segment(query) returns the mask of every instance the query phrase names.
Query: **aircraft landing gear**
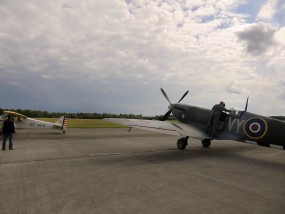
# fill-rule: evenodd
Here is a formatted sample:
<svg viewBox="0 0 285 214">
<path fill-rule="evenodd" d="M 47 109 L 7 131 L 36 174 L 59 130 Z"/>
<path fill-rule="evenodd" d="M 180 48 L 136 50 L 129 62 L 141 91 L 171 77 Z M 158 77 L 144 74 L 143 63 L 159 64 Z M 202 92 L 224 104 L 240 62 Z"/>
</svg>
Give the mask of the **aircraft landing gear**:
<svg viewBox="0 0 285 214">
<path fill-rule="evenodd" d="M 206 148 L 210 147 L 211 143 L 211 140 L 209 139 L 204 139 L 203 141 L 202 139 L 202 144 L 204 148 Z"/>
<path fill-rule="evenodd" d="M 178 139 L 177 144 L 177 148 L 180 150 L 184 150 L 188 144 L 188 142 L 187 141 L 189 137 L 186 137 Z"/>
</svg>

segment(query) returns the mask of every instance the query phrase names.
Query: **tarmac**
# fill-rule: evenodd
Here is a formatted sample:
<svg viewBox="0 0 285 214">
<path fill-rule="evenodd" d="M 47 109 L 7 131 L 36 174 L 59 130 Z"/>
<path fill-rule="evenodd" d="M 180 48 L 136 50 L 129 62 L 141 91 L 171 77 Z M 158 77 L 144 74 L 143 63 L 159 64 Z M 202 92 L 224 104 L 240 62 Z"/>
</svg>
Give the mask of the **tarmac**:
<svg viewBox="0 0 285 214">
<path fill-rule="evenodd" d="M 26 214 L 53 213 L 182 213 L 210 213 L 241 214 L 252 213 L 284 214 L 285 206 L 285 151 L 279 149 L 262 147 L 250 144 L 230 141 L 213 141 L 210 148 L 203 148 L 199 140 L 188 139 L 189 144 L 184 151 L 177 150 L 176 145 L 177 137 L 135 129 L 130 132 L 125 128 L 108 129 L 70 129 L 64 134 L 57 131 L 17 130 L 14 140 L 15 150 L 0 151 L 0 214 L 17 213 Z"/>
</svg>

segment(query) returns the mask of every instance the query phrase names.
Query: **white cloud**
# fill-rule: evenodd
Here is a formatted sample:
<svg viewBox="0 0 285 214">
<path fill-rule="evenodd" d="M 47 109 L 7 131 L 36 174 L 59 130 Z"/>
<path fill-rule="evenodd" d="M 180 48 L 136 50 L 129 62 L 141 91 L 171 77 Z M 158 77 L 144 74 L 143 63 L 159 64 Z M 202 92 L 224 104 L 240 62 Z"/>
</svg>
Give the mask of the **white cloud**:
<svg viewBox="0 0 285 214">
<path fill-rule="evenodd" d="M 267 0 L 267 1 L 261 8 L 257 16 L 257 21 L 270 21 L 273 17 L 276 12 L 276 8 L 278 1 L 279 0 Z"/>
<path fill-rule="evenodd" d="M 249 92 L 245 89 L 245 87 L 239 82 L 235 81 L 233 82 L 228 86 L 227 91 L 228 93 L 233 94 L 244 94 Z"/>
<path fill-rule="evenodd" d="M 257 44 L 257 39 L 250 40 L 247 34 L 240 43 L 235 33 L 249 25 L 245 19 L 246 15 L 234 11 L 243 1 L 228 0 L 194 1 L 152 1 L 148 0 L 134 1 L 89 0 L 75 1 L 64 0 L 54 1 L 4 1 L 0 2 L 0 97 L 10 96 L 9 100 L 2 104 L 1 108 L 28 108 L 54 111 L 132 113 L 141 113 L 147 115 L 164 114 L 167 109 L 167 103 L 158 88 L 163 87 L 175 103 L 188 88 L 191 93 L 182 101 L 210 108 L 218 101 L 225 100 L 228 106 L 239 106 L 249 94 L 254 102 L 250 107 L 258 113 L 270 114 L 272 107 L 264 97 L 278 104 L 278 113 L 285 112 L 284 101 L 281 92 L 285 87 L 277 82 L 284 79 L 284 27 L 268 27 L 263 42 Z M 245 54 L 244 49 L 245 43 L 249 49 L 253 54 Z M 268 19 L 266 26 L 275 26 Z M 256 49 L 252 48 L 251 44 L 256 44 Z M 254 26 L 260 26 L 256 23 L 250 23 Z M 274 92 L 278 96 L 271 96 Z"/>
</svg>

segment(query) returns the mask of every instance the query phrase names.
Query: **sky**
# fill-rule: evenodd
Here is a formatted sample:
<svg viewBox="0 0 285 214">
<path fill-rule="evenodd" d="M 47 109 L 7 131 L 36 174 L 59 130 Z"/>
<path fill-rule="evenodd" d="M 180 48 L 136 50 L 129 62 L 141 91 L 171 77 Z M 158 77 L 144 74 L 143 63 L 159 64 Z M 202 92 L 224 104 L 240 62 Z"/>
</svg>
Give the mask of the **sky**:
<svg viewBox="0 0 285 214">
<path fill-rule="evenodd" d="M 168 103 L 161 93 L 160 88 L 164 89 L 173 103 L 177 102 L 188 89 L 188 94 L 181 103 L 208 108 L 221 101 L 225 101 L 227 109 L 233 107 L 243 109 L 248 95 L 249 101 L 248 111 L 266 116 L 285 115 L 285 0 L 112 0 L 59 0 L 55 1 L 37 0 L 0 0 L 0 94 L 1 100 L 0 109 L 29 109 L 53 112 L 88 113 L 141 114 L 146 116 L 163 115 L 168 109 Z"/>
</svg>

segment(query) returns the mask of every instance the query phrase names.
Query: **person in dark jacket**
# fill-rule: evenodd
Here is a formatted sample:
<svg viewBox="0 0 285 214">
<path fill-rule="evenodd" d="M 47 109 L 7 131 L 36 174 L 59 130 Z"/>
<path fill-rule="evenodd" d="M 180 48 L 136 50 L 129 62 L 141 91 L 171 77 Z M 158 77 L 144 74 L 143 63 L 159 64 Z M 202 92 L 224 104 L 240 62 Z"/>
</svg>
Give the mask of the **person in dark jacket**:
<svg viewBox="0 0 285 214">
<path fill-rule="evenodd" d="M 216 137 L 218 126 L 220 116 L 223 111 L 228 112 L 230 112 L 231 111 L 225 108 L 225 104 L 222 100 L 220 103 L 213 106 L 211 114 L 209 123 L 207 129 L 208 132 L 211 126 L 212 128 L 212 137 Z"/>
<path fill-rule="evenodd" d="M 6 143 L 8 137 L 9 139 L 9 149 L 12 150 L 13 150 L 13 134 L 14 136 L 16 126 L 13 120 L 11 115 L 8 115 L 8 119 L 3 122 L 2 127 L 3 141 L 2 146 L 2 150 L 5 150 L 6 148 Z"/>
</svg>

